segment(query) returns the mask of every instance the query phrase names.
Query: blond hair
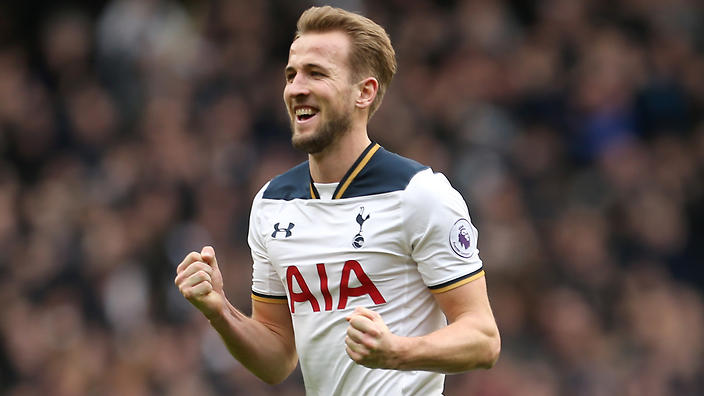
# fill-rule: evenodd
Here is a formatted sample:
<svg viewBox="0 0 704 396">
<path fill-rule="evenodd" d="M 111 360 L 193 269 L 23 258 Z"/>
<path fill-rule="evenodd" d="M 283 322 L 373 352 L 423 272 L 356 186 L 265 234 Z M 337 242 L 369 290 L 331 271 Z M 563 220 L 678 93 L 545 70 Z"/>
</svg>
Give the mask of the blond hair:
<svg viewBox="0 0 704 396">
<path fill-rule="evenodd" d="M 384 28 L 364 16 L 341 9 L 328 6 L 312 7 L 303 12 L 297 23 L 297 30 L 294 41 L 303 34 L 313 32 L 343 31 L 351 40 L 351 48 L 349 56 L 349 62 L 353 79 L 360 80 L 370 75 L 376 78 L 379 83 L 377 95 L 370 107 L 369 116 L 370 119 L 379 106 L 396 70 L 397 65 L 394 51 L 389 37 Z"/>
</svg>

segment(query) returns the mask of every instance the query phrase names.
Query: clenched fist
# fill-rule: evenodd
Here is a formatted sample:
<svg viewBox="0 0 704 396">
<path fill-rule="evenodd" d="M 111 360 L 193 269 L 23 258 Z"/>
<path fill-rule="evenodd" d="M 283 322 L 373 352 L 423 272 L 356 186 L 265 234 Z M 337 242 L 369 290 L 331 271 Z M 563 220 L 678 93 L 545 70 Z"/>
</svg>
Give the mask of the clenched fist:
<svg viewBox="0 0 704 396">
<path fill-rule="evenodd" d="M 391 333 L 380 315 L 376 312 L 363 307 L 356 307 L 354 311 L 345 318 L 349 324 L 345 341 L 347 354 L 357 363 L 370 368 L 378 368 L 393 369 L 397 368 L 398 363 L 397 348 L 401 338 Z"/>
<path fill-rule="evenodd" d="M 177 267 L 177 275 L 174 282 L 184 297 L 205 315 L 208 319 L 212 319 L 222 313 L 226 303 L 226 299 L 223 290 L 223 283 L 222 276 L 217 264 L 214 249 L 210 246 L 205 246 L 200 253 L 194 252 L 189 253 Z"/>
</svg>

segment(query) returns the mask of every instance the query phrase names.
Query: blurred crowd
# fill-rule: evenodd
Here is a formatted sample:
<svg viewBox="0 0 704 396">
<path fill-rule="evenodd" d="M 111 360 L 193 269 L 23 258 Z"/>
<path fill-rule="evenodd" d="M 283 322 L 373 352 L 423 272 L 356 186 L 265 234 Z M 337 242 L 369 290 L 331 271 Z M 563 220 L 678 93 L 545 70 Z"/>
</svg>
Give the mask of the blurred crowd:
<svg viewBox="0 0 704 396">
<path fill-rule="evenodd" d="M 397 51 L 399 71 L 370 127 L 370 135 L 388 149 L 427 164 L 446 175 L 468 201 L 487 275 L 489 294 L 503 340 L 502 356 L 494 369 L 447 377 L 446 395 L 704 395 L 704 4 L 695 0 L 540 0 L 442 0 L 349 1 L 330 2 L 365 14 L 386 27 Z M 289 147 L 290 132 L 282 101 L 283 71 L 298 14 L 316 1 L 233 1 L 114 0 L 63 5 L 4 2 L 0 7 L 0 357 L 0 393 L 10 396 L 141 395 L 303 395 L 300 372 L 274 387 L 262 383 L 232 359 L 205 319 L 181 297 L 173 282 L 176 266 L 186 253 L 211 243 L 217 252 L 229 300 L 248 313 L 252 262 L 245 239 L 252 196 L 270 178 L 306 158 Z"/>
</svg>

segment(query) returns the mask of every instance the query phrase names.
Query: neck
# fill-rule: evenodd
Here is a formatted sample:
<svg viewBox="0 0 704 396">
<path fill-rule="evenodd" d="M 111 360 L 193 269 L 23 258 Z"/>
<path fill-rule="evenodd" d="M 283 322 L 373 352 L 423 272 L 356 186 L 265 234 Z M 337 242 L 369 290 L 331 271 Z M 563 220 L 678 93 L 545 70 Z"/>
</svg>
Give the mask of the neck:
<svg viewBox="0 0 704 396">
<path fill-rule="evenodd" d="M 309 165 L 311 176 L 314 182 L 325 183 L 339 182 L 358 157 L 371 142 L 367 134 L 366 127 L 363 130 L 357 131 L 352 130 L 342 136 L 327 148 L 321 152 L 313 154 L 309 154 Z"/>
</svg>

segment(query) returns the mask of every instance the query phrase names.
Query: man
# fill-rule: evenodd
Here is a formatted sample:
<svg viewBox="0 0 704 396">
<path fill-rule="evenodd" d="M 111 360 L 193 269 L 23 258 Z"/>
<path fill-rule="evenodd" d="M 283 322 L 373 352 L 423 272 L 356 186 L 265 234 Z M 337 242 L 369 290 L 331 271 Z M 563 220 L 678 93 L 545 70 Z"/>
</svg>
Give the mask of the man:
<svg viewBox="0 0 704 396">
<path fill-rule="evenodd" d="M 229 303 L 223 291 L 222 277 L 212 247 L 190 253 L 178 267 L 175 282 L 184 296 L 204 314 L 222 338 L 233 356 L 267 383 L 277 383 L 289 376 L 300 359 L 307 395 L 441 395 L 445 373 L 456 373 L 476 368 L 490 368 L 497 360 L 500 348 L 499 335 L 487 297 L 485 278 L 476 244 L 477 232 L 470 222 L 467 205 L 443 176 L 413 161 L 384 150 L 367 136 L 367 122 L 379 105 L 396 68 L 395 55 L 385 30 L 365 17 L 330 7 L 313 7 L 301 15 L 285 71 L 284 101 L 291 120 L 293 146 L 307 152 L 310 159 L 268 182 L 254 199 L 250 220 L 249 242 L 253 258 L 252 317 L 247 317 Z"/>
</svg>

